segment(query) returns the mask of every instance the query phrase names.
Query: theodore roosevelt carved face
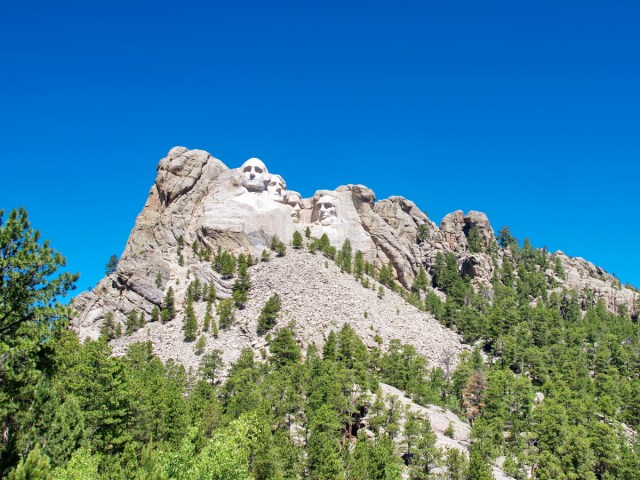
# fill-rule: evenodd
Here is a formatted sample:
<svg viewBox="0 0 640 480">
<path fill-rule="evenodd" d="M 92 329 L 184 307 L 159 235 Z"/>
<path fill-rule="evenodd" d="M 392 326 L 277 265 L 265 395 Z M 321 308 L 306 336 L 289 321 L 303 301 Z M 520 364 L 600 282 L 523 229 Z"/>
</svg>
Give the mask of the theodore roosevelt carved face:
<svg viewBox="0 0 640 480">
<path fill-rule="evenodd" d="M 244 163 L 241 168 L 242 176 L 242 184 L 249 192 L 262 192 L 266 190 L 271 178 L 265 165 L 262 161 L 257 158 L 251 158 Z"/>
<path fill-rule="evenodd" d="M 291 217 L 294 223 L 299 223 L 300 219 L 300 212 L 302 201 L 301 196 L 298 192 L 292 191 L 288 191 L 286 195 L 286 204 L 292 208 L 291 213 Z"/>
</svg>

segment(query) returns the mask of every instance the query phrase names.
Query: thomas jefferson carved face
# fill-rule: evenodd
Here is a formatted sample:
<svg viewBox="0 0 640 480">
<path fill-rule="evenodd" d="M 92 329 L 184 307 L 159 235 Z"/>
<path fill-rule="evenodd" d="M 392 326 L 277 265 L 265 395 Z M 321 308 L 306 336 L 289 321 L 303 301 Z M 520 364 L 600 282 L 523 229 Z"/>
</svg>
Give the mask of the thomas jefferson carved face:
<svg viewBox="0 0 640 480">
<path fill-rule="evenodd" d="M 337 221 L 336 210 L 336 200 L 332 197 L 328 195 L 324 195 L 320 197 L 316 203 L 316 207 L 318 210 L 318 219 L 321 225 L 325 226 L 333 224 Z"/>
<path fill-rule="evenodd" d="M 267 185 L 270 183 L 271 177 L 264 163 L 257 158 L 251 158 L 244 163 L 241 168 L 242 176 L 242 184 L 249 192 L 261 192 L 267 189 Z"/>
<path fill-rule="evenodd" d="M 267 188 L 270 193 L 271 193 L 274 200 L 281 203 L 284 203 L 284 198 L 286 190 L 286 183 L 283 178 L 279 175 L 273 174 Z"/>
</svg>

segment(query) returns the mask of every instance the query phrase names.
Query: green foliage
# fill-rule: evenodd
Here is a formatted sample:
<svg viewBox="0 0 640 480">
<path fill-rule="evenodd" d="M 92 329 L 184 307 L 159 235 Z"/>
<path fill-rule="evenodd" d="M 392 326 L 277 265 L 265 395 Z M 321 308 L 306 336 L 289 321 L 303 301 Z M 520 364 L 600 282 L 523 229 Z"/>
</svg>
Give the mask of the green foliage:
<svg viewBox="0 0 640 480">
<path fill-rule="evenodd" d="M 305 230 L 305 236 L 308 241 L 311 237 L 311 231 L 309 227 L 307 226 Z"/>
<path fill-rule="evenodd" d="M 0 359 L 0 417 L 5 428 L 5 438 L 0 447 L 0 476 L 6 462 L 12 462 L 11 446 L 14 442 L 14 432 L 20 428 L 16 413 L 28 409 L 32 399 L 33 389 L 42 374 L 41 358 L 48 339 L 62 331 L 70 315 L 70 309 L 59 304 L 58 300 L 72 289 L 78 275 L 58 272 L 59 268 L 65 265 L 64 257 L 50 247 L 48 241 L 40 242 L 39 232 L 32 230 L 25 209 L 11 211 L 5 221 L 4 212 L 0 210 Z"/>
<path fill-rule="evenodd" d="M 195 340 L 197 335 L 198 328 L 198 324 L 193 305 L 193 301 L 192 297 L 188 297 L 186 306 L 184 314 L 183 326 L 185 341 L 190 342 Z"/>
<path fill-rule="evenodd" d="M 243 309 L 248 299 L 248 293 L 251 287 L 251 282 L 248 270 L 248 263 L 247 259 L 244 255 L 240 255 L 238 259 L 238 276 L 232 286 L 232 297 L 237 308 Z"/>
<path fill-rule="evenodd" d="M 279 312 L 281 308 L 281 300 L 278 294 L 274 293 L 267 301 L 260 313 L 258 320 L 257 331 L 258 335 L 263 335 L 270 330 L 276 325 Z"/>
<path fill-rule="evenodd" d="M 170 321 L 175 317 L 175 307 L 174 292 L 172 287 L 169 287 L 163 301 L 163 305 L 160 318 L 163 323 Z"/>
<path fill-rule="evenodd" d="M 206 336 L 204 335 L 200 335 L 195 345 L 194 350 L 196 355 L 200 355 L 203 353 L 204 349 L 206 346 Z"/>
<path fill-rule="evenodd" d="M 271 250 L 275 252 L 277 257 L 281 257 L 285 255 L 286 253 L 286 245 L 280 240 L 279 240 L 277 236 L 273 236 L 271 241 L 270 248 Z"/>
<path fill-rule="evenodd" d="M 312 253 L 316 251 L 320 251 L 327 257 L 331 259 L 335 258 L 337 252 L 335 247 L 331 245 L 330 241 L 326 233 L 321 236 L 321 239 L 313 239 L 309 244 L 309 249 Z"/>
<path fill-rule="evenodd" d="M 388 288 L 393 289 L 395 288 L 394 273 L 393 275 L 394 269 L 393 265 L 389 264 L 390 265 L 383 265 L 380 270 L 378 277 L 380 283 Z"/>
<path fill-rule="evenodd" d="M 220 273 L 223 278 L 226 279 L 232 278 L 234 276 L 236 268 L 236 258 L 231 254 L 225 250 L 222 250 L 220 246 L 219 246 L 216 254 L 213 261 L 213 267 L 216 272 Z"/>
<path fill-rule="evenodd" d="M 219 319 L 219 328 L 224 329 L 229 328 L 235 320 L 235 307 L 234 303 L 232 299 L 222 299 L 218 304 L 216 308 Z"/>
<path fill-rule="evenodd" d="M 53 480 L 50 474 L 50 466 L 48 457 L 40 451 L 39 447 L 37 446 L 31 451 L 30 451 L 26 459 L 21 460 L 14 471 L 8 476 L 9 480 Z"/>
<path fill-rule="evenodd" d="M 150 322 L 156 322 L 160 320 L 161 318 L 161 312 L 159 308 L 155 305 L 154 305 L 151 312 Z"/>
<path fill-rule="evenodd" d="M 413 285 L 411 289 L 413 293 L 418 293 L 422 291 L 426 292 L 429 285 L 429 281 L 425 270 L 421 265 L 415 278 Z"/>
<path fill-rule="evenodd" d="M 301 359 L 301 350 L 295 339 L 292 326 L 288 326 L 279 330 L 274 337 L 270 344 L 271 362 L 275 365 L 282 367 L 292 363 L 299 363 Z"/>
<path fill-rule="evenodd" d="M 472 253 L 478 253 L 482 252 L 484 248 L 484 244 L 483 239 L 477 226 L 473 225 L 466 233 L 466 236 L 468 244 L 469 250 Z"/>
<path fill-rule="evenodd" d="M 100 328 L 100 332 L 102 336 L 109 340 L 116 338 L 116 325 L 113 312 L 106 312 L 104 316 L 103 322 Z"/>
<path fill-rule="evenodd" d="M 498 234 L 498 243 L 501 248 L 505 249 L 508 247 L 512 247 L 516 244 L 516 240 L 511 234 L 509 227 L 503 226 L 500 230 Z"/>
<path fill-rule="evenodd" d="M 351 273 L 352 267 L 352 248 L 350 240 L 346 239 L 341 248 L 337 253 L 336 261 L 340 268 L 342 272 Z"/>
<path fill-rule="evenodd" d="M 417 229 L 417 237 L 418 243 L 422 243 L 430 238 L 430 233 L 429 228 L 427 224 L 420 224 Z"/>
<path fill-rule="evenodd" d="M 292 241 L 292 246 L 294 249 L 298 249 L 302 248 L 303 244 L 303 238 L 299 231 L 296 230 L 293 234 Z"/>
<path fill-rule="evenodd" d="M 144 318 L 144 313 L 137 314 L 139 313 L 133 309 L 127 316 L 125 322 L 126 330 L 126 334 L 129 335 L 143 327 L 145 323 Z"/>
<path fill-rule="evenodd" d="M 220 370 L 224 367 L 224 363 L 222 359 L 222 350 L 215 349 L 202 357 L 199 371 L 203 378 L 211 384 L 214 384 L 218 377 L 217 376 Z"/>
<path fill-rule="evenodd" d="M 118 262 L 119 261 L 117 256 L 112 254 L 109 260 L 105 266 L 105 275 L 109 275 L 115 272 L 117 268 Z"/>
<path fill-rule="evenodd" d="M 265 249 L 262 252 L 261 257 L 261 261 L 264 262 L 268 262 L 270 258 L 270 255 L 269 250 Z"/>
</svg>

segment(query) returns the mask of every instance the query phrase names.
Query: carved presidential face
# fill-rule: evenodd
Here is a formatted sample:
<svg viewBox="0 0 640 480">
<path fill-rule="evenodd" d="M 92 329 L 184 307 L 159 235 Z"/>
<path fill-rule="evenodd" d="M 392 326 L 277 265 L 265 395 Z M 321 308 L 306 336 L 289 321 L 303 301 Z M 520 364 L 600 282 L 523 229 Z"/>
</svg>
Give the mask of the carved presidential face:
<svg viewBox="0 0 640 480">
<path fill-rule="evenodd" d="M 267 188 L 270 193 L 271 193 L 274 200 L 281 203 L 284 203 L 284 197 L 286 190 L 286 183 L 283 178 L 279 175 L 271 175 L 271 179 Z"/>
<path fill-rule="evenodd" d="M 266 190 L 271 178 L 265 165 L 262 161 L 256 158 L 251 158 L 244 163 L 241 168 L 242 176 L 242 184 L 249 192 L 261 192 Z"/>
<path fill-rule="evenodd" d="M 302 200 L 300 194 L 296 192 L 287 192 L 286 199 L 286 203 L 291 209 L 291 217 L 294 223 L 299 223 L 300 217 L 300 212 Z"/>
<path fill-rule="evenodd" d="M 318 220 L 320 224 L 325 226 L 333 224 L 337 221 L 336 210 L 336 200 L 332 197 L 328 195 L 323 195 L 325 196 L 320 197 L 316 203 L 316 207 L 318 210 Z"/>
</svg>

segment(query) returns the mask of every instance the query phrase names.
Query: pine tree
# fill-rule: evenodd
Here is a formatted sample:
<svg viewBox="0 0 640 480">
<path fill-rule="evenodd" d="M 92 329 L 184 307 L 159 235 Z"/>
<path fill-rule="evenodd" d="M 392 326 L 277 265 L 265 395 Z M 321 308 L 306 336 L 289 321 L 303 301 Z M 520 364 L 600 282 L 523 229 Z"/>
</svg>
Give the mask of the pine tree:
<svg viewBox="0 0 640 480">
<path fill-rule="evenodd" d="M 483 240 L 478 227 L 474 225 L 468 230 L 467 235 L 467 240 L 470 253 L 478 253 L 482 252 L 483 248 Z"/>
<path fill-rule="evenodd" d="M 212 320 L 213 320 L 212 307 L 212 302 L 211 300 L 207 300 L 205 313 L 204 320 L 203 331 L 208 332 L 210 328 Z"/>
<path fill-rule="evenodd" d="M 298 249 L 302 248 L 303 244 L 303 238 L 299 231 L 296 230 L 293 234 L 292 242 L 292 246 L 294 249 Z"/>
<path fill-rule="evenodd" d="M 432 429 L 428 415 L 419 422 L 417 438 L 414 450 L 414 455 L 411 460 L 412 466 L 409 477 L 413 480 L 423 480 L 429 479 L 434 469 L 438 466 L 441 456 L 441 452 L 436 446 L 436 436 Z"/>
<path fill-rule="evenodd" d="M 418 292 L 422 291 L 426 292 L 429 285 L 428 277 L 427 277 L 425 269 L 421 266 L 419 269 L 414 281 L 412 288 L 412 292 L 418 293 Z"/>
<path fill-rule="evenodd" d="M 112 255 L 109 259 L 109 260 L 105 267 L 105 274 L 108 275 L 115 273 L 118 263 L 118 258 L 116 255 Z"/>
<path fill-rule="evenodd" d="M 161 315 L 160 310 L 155 304 L 152 309 L 150 322 L 154 322 L 159 321 Z"/>
<path fill-rule="evenodd" d="M 270 330 L 276 325 L 278 314 L 281 308 L 281 301 L 279 295 L 275 292 L 268 300 L 261 311 L 258 320 L 257 331 L 258 335 L 263 335 Z"/>
<path fill-rule="evenodd" d="M 116 325 L 114 320 L 114 316 L 113 312 L 106 312 L 104 318 L 103 323 L 100 329 L 101 335 L 105 337 L 108 341 L 109 340 L 116 338 Z"/>
<path fill-rule="evenodd" d="M 245 306 L 248 299 L 248 292 L 251 287 L 251 283 L 248 271 L 248 267 L 245 255 L 240 255 L 238 262 L 238 277 L 232 286 L 232 297 L 237 307 L 241 309 Z"/>
<path fill-rule="evenodd" d="M 363 253 L 359 250 L 357 250 L 355 255 L 354 266 L 354 273 L 356 278 L 361 279 L 365 271 L 365 263 Z"/>
<path fill-rule="evenodd" d="M 281 367 L 291 363 L 299 363 L 301 359 L 301 350 L 295 339 L 292 327 L 289 326 L 278 331 L 270 345 L 270 351 L 272 355 L 271 362 L 276 365 Z"/>
<path fill-rule="evenodd" d="M 34 449 L 30 451 L 26 459 L 22 459 L 13 472 L 8 477 L 9 480 L 52 480 L 49 458 L 41 451 L 37 444 Z"/>
<path fill-rule="evenodd" d="M 307 226 L 305 230 L 305 236 L 308 241 L 311 237 L 311 231 L 309 227 Z"/>
<path fill-rule="evenodd" d="M 139 320 L 137 311 L 132 310 L 127 316 L 125 323 L 126 327 L 126 336 L 131 334 L 139 329 Z"/>
<path fill-rule="evenodd" d="M 198 339 L 195 345 L 195 351 L 196 355 L 200 355 L 203 352 L 206 345 L 206 339 L 205 335 L 201 335 Z"/>
<path fill-rule="evenodd" d="M 219 319 L 219 328 L 224 329 L 230 327 L 235 319 L 234 308 L 234 302 L 230 299 L 223 299 L 218 303 L 217 307 L 217 311 Z"/>
<path fill-rule="evenodd" d="M 195 340 L 197 335 L 198 325 L 193 305 L 193 297 L 188 297 L 184 315 L 184 329 L 185 341 L 189 342 Z"/>
<path fill-rule="evenodd" d="M 175 317 L 175 313 L 174 292 L 172 287 L 169 288 L 166 294 L 163 302 L 163 306 L 161 314 L 161 322 L 165 323 L 171 320 Z"/>
<path fill-rule="evenodd" d="M 337 262 L 340 267 L 341 271 L 351 273 L 352 265 L 352 248 L 350 240 L 346 239 L 337 255 Z"/>
</svg>

